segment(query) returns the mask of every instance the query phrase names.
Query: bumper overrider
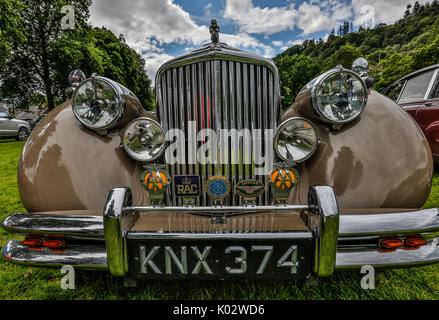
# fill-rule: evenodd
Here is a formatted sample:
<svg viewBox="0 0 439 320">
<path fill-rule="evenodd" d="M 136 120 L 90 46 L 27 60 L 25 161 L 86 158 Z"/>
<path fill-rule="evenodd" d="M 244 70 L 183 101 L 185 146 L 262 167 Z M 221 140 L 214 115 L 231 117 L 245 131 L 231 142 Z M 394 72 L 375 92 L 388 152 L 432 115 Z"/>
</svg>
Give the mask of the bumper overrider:
<svg viewBox="0 0 439 320">
<path fill-rule="evenodd" d="M 25 236 L 25 240 L 8 240 L 2 251 L 3 258 L 12 263 L 42 267 L 58 267 L 70 265 L 76 268 L 110 271 L 112 275 L 134 280 L 139 278 L 168 279 L 200 278 L 207 279 L 241 278 L 272 279 L 305 279 L 313 275 L 321 277 L 330 276 L 337 270 L 361 268 L 366 265 L 377 267 L 405 267 L 435 263 L 439 262 L 438 234 L 439 230 L 439 212 L 437 208 L 423 210 L 365 214 L 360 213 L 340 215 L 336 199 L 332 188 L 325 186 L 310 187 L 307 205 L 254 206 L 232 207 L 132 207 L 131 189 L 125 188 L 115 188 L 110 191 L 104 209 L 103 217 L 80 214 L 46 214 L 16 213 L 7 217 L 1 224 L 4 230 L 19 235 Z M 190 221 L 179 229 L 155 228 L 144 230 L 135 225 L 140 218 L 156 214 L 178 215 L 182 221 Z M 258 228 L 255 224 L 266 224 L 266 212 L 282 214 L 283 219 L 302 217 L 305 227 L 290 231 L 287 223 L 284 228 Z M 200 221 L 192 217 L 201 217 L 204 229 L 193 227 Z M 206 230 L 206 220 L 210 226 Z M 227 226 L 232 223 L 240 226 Z"/>
</svg>

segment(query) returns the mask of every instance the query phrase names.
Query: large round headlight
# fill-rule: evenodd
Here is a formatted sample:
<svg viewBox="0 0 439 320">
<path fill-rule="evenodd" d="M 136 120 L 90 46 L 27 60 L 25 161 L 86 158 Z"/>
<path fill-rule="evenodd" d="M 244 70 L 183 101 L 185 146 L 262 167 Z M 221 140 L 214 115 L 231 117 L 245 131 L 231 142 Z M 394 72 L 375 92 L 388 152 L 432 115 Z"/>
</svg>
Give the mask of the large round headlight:
<svg viewBox="0 0 439 320">
<path fill-rule="evenodd" d="M 147 118 L 138 118 L 130 123 L 125 130 L 123 138 L 123 144 L 124 148 L 129 155 L 136 160 L 142 162 L 150 162 L 160 157 L 165 149 L 165 134 L 161 126 L 154 120 Z"/>
<path fill-rule="evenodd" d="M 363 80 L 355 73 L 349 70 L 343 69 L 333 69 L 319 77 L 314 83 L 312 90 L 312 103 L 315 110 L 323 121 L 335 124 L 343 124 L 354 120 L 362 113 L 367 103 L 368 93 L 367 88 Z"/>
<path fill-rule="evenodd" d="M 101 77 L 92 77 L 91 79 L 87 79 L 78 86 L 75 91 L 72 98 L 72 105 L 73 111 L 77 119 L 86 127 L 95 130 L 102 130 L 109 129 L 115 126 L 123 116 L 125 106 L 125 102 L 123 96 L 125 90 L 129 94 L 129 90 L 109 79 Z"/>
<path fill-rule="evenodd" d="M 318 134 L 316 129 L 312 123 L 302 118 L 293 118 L 281 124 L 276 133 L 274 143 L 276 154 L 283 160 L 289 162 L 302 162 L 309 158 L 316 150 L 319 142 Z"/>
</svg>

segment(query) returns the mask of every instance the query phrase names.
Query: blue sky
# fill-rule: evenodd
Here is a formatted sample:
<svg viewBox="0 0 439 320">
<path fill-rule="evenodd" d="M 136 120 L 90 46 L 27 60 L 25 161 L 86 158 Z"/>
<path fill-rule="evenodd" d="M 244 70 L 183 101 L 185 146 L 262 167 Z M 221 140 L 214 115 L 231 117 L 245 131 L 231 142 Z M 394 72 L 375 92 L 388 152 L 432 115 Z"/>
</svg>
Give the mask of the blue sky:
<svg viewBox="0 0 439 320">
<path fill-rule="evenodd" d="M 104 26 L 113 31 L 116 35 L 123 34 L 128 44 L 145 58 L 148 73 L 152 80 L 160 65 L 170 59 L 193 49 L 197 48 L 210 41 L 209 27 L 211 18 L 216 18 L 221 28 L 220 40 L 230 45 L 268 57 L 273 57 L 287 48 L 311 38 L 325 40 L 333 28 L 337 29 L 344 21 L 352 21 L 355 28 L 373 21 L 374 24 L 385 23 L 390 24 L 402 17 L 408 3 L 412 3 L 416 0 L 255 0 L 93 0 L 90 22 L 95 26 Z M 428 0 L 420 0 L 421 4 Z"/>
</svg>

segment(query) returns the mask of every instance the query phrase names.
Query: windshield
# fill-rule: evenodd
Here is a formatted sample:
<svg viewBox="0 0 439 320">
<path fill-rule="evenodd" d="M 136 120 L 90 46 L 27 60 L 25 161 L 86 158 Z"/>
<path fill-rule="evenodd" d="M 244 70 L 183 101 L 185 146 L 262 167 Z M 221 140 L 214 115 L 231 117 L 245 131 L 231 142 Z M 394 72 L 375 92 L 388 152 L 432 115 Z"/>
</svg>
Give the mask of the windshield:
<svg viewBox="0 0 439 320">
<path fill-rule="evenodd" d="M 6 113 L 0 110 L 0 118 L 9 118 L 9 115 Z"/>
</svg>

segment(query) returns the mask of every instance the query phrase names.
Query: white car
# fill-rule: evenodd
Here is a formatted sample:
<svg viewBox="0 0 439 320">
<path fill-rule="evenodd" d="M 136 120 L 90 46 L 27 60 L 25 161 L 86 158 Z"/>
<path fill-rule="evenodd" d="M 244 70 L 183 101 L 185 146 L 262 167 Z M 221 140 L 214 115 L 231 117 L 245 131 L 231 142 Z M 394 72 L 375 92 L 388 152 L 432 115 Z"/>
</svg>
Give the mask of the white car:
<svg viewBox="0 0 439 320">
<path fill-rule="evenodd" d="M 0 138 L 15 138 L 20 141 L 24 141 L 28 138 L 31 131 L 30 125 L 26 121 L 17 119 L 13 116 L 11 116 L 4 112 L 0 110 Z"/>
</svg>

